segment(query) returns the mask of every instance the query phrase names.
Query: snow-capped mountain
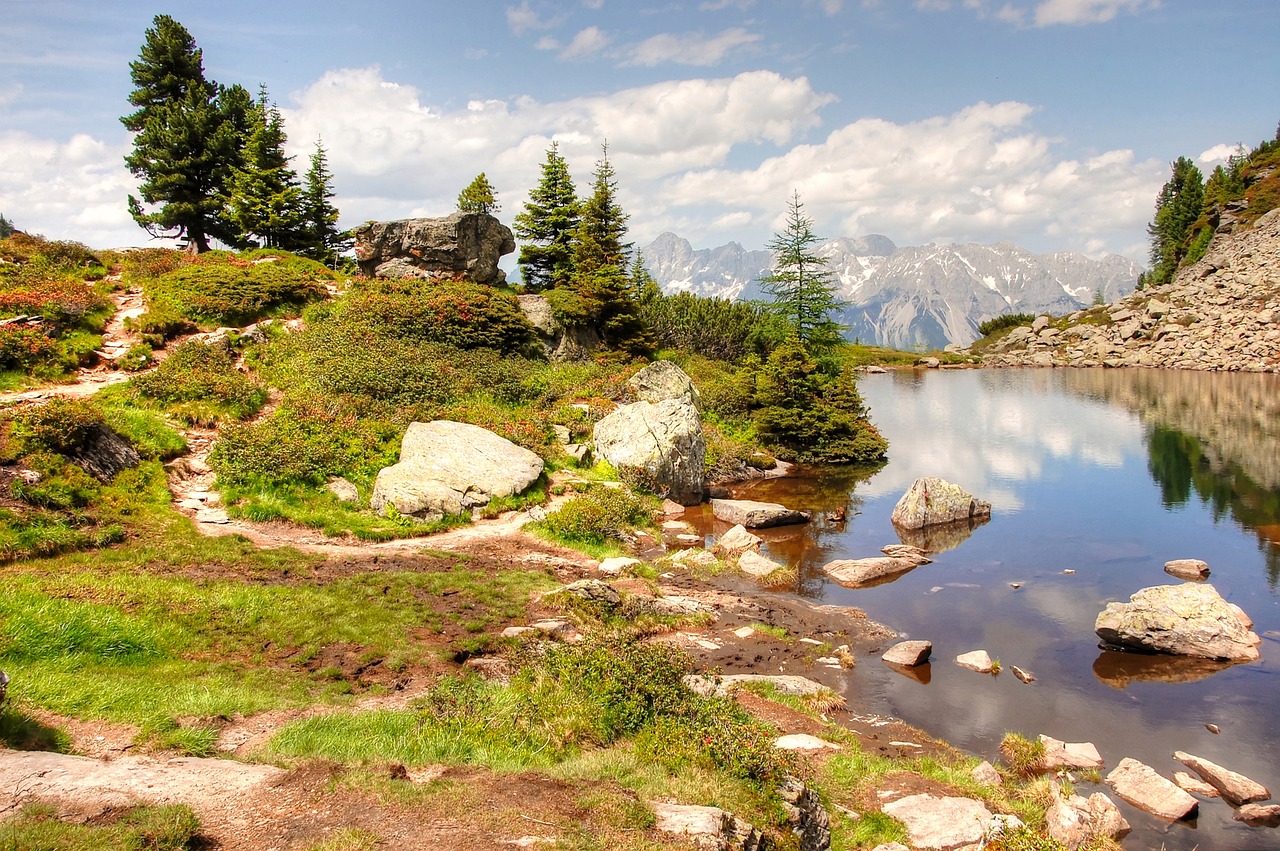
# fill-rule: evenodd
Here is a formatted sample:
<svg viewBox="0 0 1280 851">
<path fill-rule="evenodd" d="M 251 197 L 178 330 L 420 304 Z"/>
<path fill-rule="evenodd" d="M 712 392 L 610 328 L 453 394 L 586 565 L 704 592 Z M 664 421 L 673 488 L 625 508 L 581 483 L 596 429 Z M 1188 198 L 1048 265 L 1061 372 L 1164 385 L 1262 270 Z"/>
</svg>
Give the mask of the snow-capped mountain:
<svg viewBox="0 0 1280 851">
<path fill-rule="evenodd" d="M 839 283 L 838 296 L 848 304 L 836 319 L 849 326 L 848 338 L 907 350 L 942 348 L 951 343 L 967 345 L 977 338 L 977 324 L 994 316 L 1011 313 L 1068 313 L 1090 305 L 1099 289 L 1108 303 L 1134 290 L 1141 266 L 1115 254 L 1096 260 L 1074 253 L 1035 254 L 1006 242 L 993 245 L 964 244 L 898 248 L 887 236 L 872 236 L 832 239 L 817 247 Z M 760 278 L 768 274 L 773 261 L 768 250 L 749 251 L 732 242 L 715 249 L 694 250 L 688 241 L 666 232 L 642 250 L 645 262 L 664 292 L 688 291 L 700 295 L 732 299 L 761 299 Z"/>
</svg>

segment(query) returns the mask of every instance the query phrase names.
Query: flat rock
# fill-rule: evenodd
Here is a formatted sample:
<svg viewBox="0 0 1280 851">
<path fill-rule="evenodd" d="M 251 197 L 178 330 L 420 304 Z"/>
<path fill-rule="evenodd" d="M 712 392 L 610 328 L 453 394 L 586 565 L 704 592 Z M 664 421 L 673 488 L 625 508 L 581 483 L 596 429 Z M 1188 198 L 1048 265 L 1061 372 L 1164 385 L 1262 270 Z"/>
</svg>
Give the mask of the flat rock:
<svg viewBox="0 0 1280 851">
<path fill-rule="evenodd" d="M 1124 800 L 1136 807 L 1164 819 L 1175 820 L 1191 817 L 1197 810 L 1198 804 L 1196 799 L 1150 767 L 1134 759 L 1126 757 L 1105 777 L 1105 782 Z"/>
<path fill-rule="evenodd" d="M 1046 771 L 1055 771 L 1059 769 L 1101 769 L 1104 763 L 1095 745 L 1087 742 L 1077 743 L 1069 743 L 1041 734 L 1038 739 L 1045 745 L 1045 752 L 1040 764 L 1041 768 Z"/>
<path fill-rule="evenodd" d="M 692 838 L 697 847 L 729 851 L 729 849 L 756 849 L 761 847 L 763 838 L 753 826 L 721 808 L 658 802 L 652 802 L 651 806 L 655 815 L 655 828 L 660 831 Z"/>
<path fill-rule="evenodd" d="M 740 570 L 749 575 L 756 577 L 764 577 L 778 570 L 785 569 L 783 565 L 768 558 L 753 550 L 746 550 L 739 556 L 737 564 Z"/>
<path fill-rule="evenodd" d="M 1213 786 L 1226 801 L 1237 805 L 1266 800 L 1272 796 L 1267 788 L 1245 776 L 1216 764 L 1206 759 L 1181 751 L 1175 751 L 1173 755 L 1175 759 L 1194 771 L 1206 782 Z"/>
<path fill-rule="evenodd" d="M 766 683 L 773 686 L 779 693 L 802 697 L 826 693 L 831 690 L 816 681 L 800 676 L 792 675 L 730 674 L 716 678 L 702 675 L 690 674 L 683 678 L 686 685 L 699 694 L 708 695 L 726 695 L 737 686 L 744 683 Z"/>
<path fill-rule="evenodd" d="M 906 826 L 911 844 L 915 848 L 948 851 L 977 845 L 983 841 L 994 817 L 982 802 L 966 798 L 942 797 L 926 794 L 916 794 L 883 805 L 882 812 L 900 821 Z"/>
<path fill-rule="evenodd" d="M 897 558 L 885 556 L 860 559 L 844 560 L 835 560 L 824 565 L 823 570 L 832 580 L 845 587 L 854 588 L 890 581 L 908 572 L 923 563 L 913 558 Z"/>
<path fill-rule="evenodd" d="M 599 572 L 605 575 L 616 576 L 629 569 L 642 565 L 643 563 L 638 559 L 627 557 L 611 557 L 603 560 L 599 566 Z"/>
<path fill-rule="evenodd" d="M 991 673 L 993 669 L 993 661 L 986 650 L 977 650 L 959 655 L 955 658 L 955 663 L 960 666 L 980 673 Z"/>
<path fill-rule="evenodd" d="M 704 567 L 716 564 L 718 560 L 715 555 L 703 549 L 695 547 L 679 551 L 670 557 L 671 561 L 687 565 L 703 566 Z"/>
<path fill-rule="evenodd" d="M 923 477 L 916 480 L 895 506 L 891 518 L 893 525 L 907 529 L 918 529 L 931 525 L 991 516 L 991 506 L 989 502 L 979 500 L 959 486 L 937 477 Z"/>
<path fill-rule="evenodd" d="M 919 564 L 929 564 L 932 560 L 928 558 L 928 551 L 919 547 L 903 543 L 887 545 L 881 548 L 881 552 L 890 557 L 915 560 Z"/>
<path fill-rule="evenodd" d="M 1211 584 L 1188 584 L 1146 587 L 1135 593 L 1128 603 L 1110 602 L 1095 620 L 1095 631 L 1105 645 L 1156 652 L 1244 662 L 1258 660 L 1260 639 L 1250 628 L 1253 624 L 1240 608 L 1225 601 Z"/>
<path fill-rule="evenodd" d="M 730 529 L 718 539 L 712 548 L 714 552 L 727 556 L 737 555 L 749 550 L 757 550 L 762 542 L 761 538 L 747 531 L 745 527 L 738 525 Z"/>
<path fill-rule="evenodd" d="M 897 643 L 882 655 L 882 660 L 888 663 L 908 667 L 914 667 L 928 661 L 932 648 L 932 643 L 924 640 L 911 640 Z"/>
<path fill-rule="evenodd" d="M 1244 804 L 1234 814 L 1232 818 L 1253 827 L 1267 827 L 1271 828 L 1280 827 L 1280 805 L 1274 804 L 1263 805 L 1257 804 Z"/>
<path fill-rule="evenodd" d="M 797 733 L 782 736 L 775 740 L 774 744 L 775 748 L 786 750 L 822 750 L 826 749 L 837 750 L 842 749 L 839 745 L 808 734 Z"/>
<path fill-rule="evenodd" d="M 1183 771 L 1176 771 L 1173 776 L 1173 780 L 1178 786 L 1191 794 L 1206 798 L 1217 798 L 1221 796 L 1218 790 L 1208 783 L 1195 776 Z"/>
<path fill-rule="evenodd" d="M 1087 799 L 1073 794 L 1055 801 L 1046 813 L 1046 831 L 1048 835 L 1073 851 L 1098 837 L 1104 837 L 1117 840 L 1129 834 L 1130 826 L 1112 800 L 1102 793 L 1095 793 Z"/>
<path fill-rule="evenodd" d="M 1206 562 L 1198 559 L 1179 559 L 1166 562 L 1164 566 L 1165 572 L 1176 577 L 1193 581 L 1203 580 L 1210 575 L 1210 569 Z"/>
<path fill-rule="evenodd" d="M 749 529 L 801 524 L 809 522 L 810 514 L 806 512 L 790 509 L 780 504 L 747 500 L 721 499 L 711 499 L 710 504 L 715 517 L 727 523 L 744 526 Z"/>
</svg>

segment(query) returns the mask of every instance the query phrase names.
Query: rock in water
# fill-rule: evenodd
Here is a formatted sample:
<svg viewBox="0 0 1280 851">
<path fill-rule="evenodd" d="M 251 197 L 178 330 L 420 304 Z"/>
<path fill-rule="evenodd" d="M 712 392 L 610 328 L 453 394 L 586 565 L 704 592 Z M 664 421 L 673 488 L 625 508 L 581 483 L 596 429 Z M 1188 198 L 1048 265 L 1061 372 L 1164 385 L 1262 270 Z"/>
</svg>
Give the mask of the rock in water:
<svg viewBox="0 0 1280 851">
<path fill-rule="evenodd" d="M 723 499 L 711 499 L 710 504 L 716 518 L 732 525 L 740 525 L 750 529 L 809 523 L 810 515 L 805 512 L 786 508 L 780 504 L 747 500 Z"/>
<path fill-rule="evenodd" d="M 1192 769 L 1205 781 L 1215 788 L 1225 800 L 1237 805 L 1266 800 L 1271 797 L 1269 790 L 1265 787 L 1249 778 L 1200 757 L 1177 750 L 1173 755 L 1175 759 Z"/>
<path fill-rule="evenodd" d="M 931 642 L 923 640 L 912 640 L 901 642 L 895 645 L 882 655 L 882 660 L 888 663 L 908 667 L 912 667 L 926 663 L 931 653 L 932 647 Z"/>
<path fill-rule="evenodd" d="M 1191 795 L 1160 775 L 1152 768 L 1132 758 L 1124 758 L 1104 780 L 1122 798 L 1137 807 L 1162 818 L 1174 820 L 1190 817 L 1196 812 L 1199 803 Z"/>
<path fill-rule="evenodd" d="M 357 261 L 361 271 L 366 275 L 391 278 L 466 279 L 485 285 L 502 284 L 506 275 L 498 266 L 500 257 L 515 251 L 515 240 L 511 230 L 494 217 L 483 213 L 455 213 L 443 218 L 409 219 L 385 222 L 370 222 L 352 230 Z"/>
<path fill-rule="evenodd" d="M 845 587 L 856 588 L 888 582 L 924 563 L 928 563 L 927 559 L 922 561 L 914 558 L 898 558 L 885 556 L 850 560 L 835 560 L 824 565 L 823 570 L 832 580 Z"/>
<path fill-rule="evenodd" d="M 639 402 L 620 408 L 597 422 L 593 431 L 596 454 L 608 461 L 623 477 L 634 476 L 655 493 L 684 505 L 694 505 L 701 502 L 705 491 L 703 478 L 706 444 L 698 412 L 690 403 L 677 400 L 666 400 L 657 403 Z"/>
<path fill-rule="evenodd" d="M 1165 572 L 1177 577 L 1191 581 L 1200 581 L 1210 576 L 1210 570 L 1206 562 L 1198 559 L 1177 559 L 1166 562 L 1164 566 Z"/>
<path fill-rule="evenodd" d="M 1183 584 L 1145 588 L 1133 594 L 1129 603 L 1109 603 L 1096 619 L 1095 631 L 1105 645 L 1153 652 L 1246 662 L 1258 659 L 1261 639 L 1249 629 L 1253 624 L 1240 608 L 1224 600 L 1211 584 Z"/>
<path fill-rule="evenodd" d="M 702 407 L 701 396 L 689 376 L 674 363 L 660 360 L 652 363 L 642 369 L 629 379 L 628 383 L 641 401 L 656 402 L 672 399 L 689 402 L 701 413 Z"/>
<path fill-rule="evenodd" d="M 737 555 L 747 551 L 757 551 L 762 542 L 761 538 L 749 532 L 741 524 L 733 527 L 718 539 L 712 549 L 727 557 Z"/>
<path fill-rule="evenodd" d="M 991 503 L 977 499 L 962 488 L 937 477 L 923 477 L 917 479 L 896 505 L 890 518 L 894 525 L 907 529 L 920 529 L 927 526 L 989 516 L 991 512 Z"/>
<path fill-rule="evenodd" d="M 370 503 L 372 508 L 385 514 L 390 505 L 400 514 L 431 520 L 439 519 L 445 514 L 458 514 L 488 503 L 491 499 L 518 494 L 539 478 L 544 464 L 537 455 L 485 429 L 473 425 L 448 421 L 434 421 L 430 423 L 411 423 L 401 443 L 400 462 L 380 471 L 376 479 Z"/>
</svg>

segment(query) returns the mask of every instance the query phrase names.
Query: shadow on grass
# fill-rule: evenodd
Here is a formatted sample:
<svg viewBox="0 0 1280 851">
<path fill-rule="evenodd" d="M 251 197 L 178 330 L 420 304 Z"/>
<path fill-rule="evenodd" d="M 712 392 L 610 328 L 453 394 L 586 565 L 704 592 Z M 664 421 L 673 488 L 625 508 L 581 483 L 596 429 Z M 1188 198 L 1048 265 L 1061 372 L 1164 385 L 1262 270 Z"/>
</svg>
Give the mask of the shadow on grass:
<svg viewBox="0 0 1280 851">
<path fill-rule="evenodd" d="M 69 752 L 71 744 L 70 738 L 63 730 L 45 725 L 27 714 L 9 705 L 0 706 L 0 743 L 7 747 L 15 750 Z"/>
</svg>

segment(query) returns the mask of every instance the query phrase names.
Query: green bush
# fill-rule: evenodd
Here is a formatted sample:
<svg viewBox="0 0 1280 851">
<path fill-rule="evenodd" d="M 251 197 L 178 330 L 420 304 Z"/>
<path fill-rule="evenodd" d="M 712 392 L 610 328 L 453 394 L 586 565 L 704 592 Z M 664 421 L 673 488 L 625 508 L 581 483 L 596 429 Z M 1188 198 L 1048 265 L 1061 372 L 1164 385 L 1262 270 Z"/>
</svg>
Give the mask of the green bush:
<svg viewBox="0 0 1280 851">
<path fill-rule="evenodd" d="M 652 521 L 652 509 L 645 501 L 622 488 L 600 487 L 591 488 L 549 515 L 540 525 L 558 539 L 575 544 L 603 544 L 609 540 L 622 541 L 635 528 L 650 525 Z"/>
<path fill-rule="evenodd" d="M 978 325 L 978 333 L 980 337 L 988 336 L 998 331 L 1023 325 L 1030 325 L 1035 318 L 1032 314 L 1018 313 L 997 316 L 984 321 Z"/>
<path fill-rule="evenodd" d="M 58 344 L 42 327 L 16 324 L 0 326 L 0 369 L 13 369 L 28 371 L 40 364 L 55 359 L 59 350 Z"/>
<path fill-rule="evenodd" d="M 177 336 L 196 330 L 195 324 L 185 317 L 173 305 L 162 303 L 151 305 L 147 312 L 135 318 L 125 319 L 125 329 L 137 332 L 144 341 L 158 347 Z"/>
<path fill-rule="evenodd" d="M 787 336 L 787 326 L 762 304 L 703 297 L 685 293 L 669 296 L 655 296 L 641 303 L 641 316 L 652 330 L 660 348 L 670 348 L 719 360 L 736 361 L 750 354 L 766 356 Z"/>
<path fill-rule="evenodd" d="M 21 455 L 42 450 L 63 455 L 73 454 L 83 448 L 96 429 L 104 423 L 103 413 L 95 403 L 87 399 L 73 400 L 54 398 L 44 404 L 30 407 L 14 416 L 10 438 L 15 442 L 16 454 Z"/>
<path fill-rule="evenodd" d="M 234 419 L 242 419 L 260 410 L 267 397 L 267 392 L 261 384 L 236 370 L 234 358 L 226 347 L 195 340 L 191 340 L 177 347 L 154 371 L 133 378 L 130 385 L 140 397 L 171 407 L 186 403 L 197 403 L 208 408 L 213 417 L 225 416 Z"/>
<path fill-rule="evenodd" d="M 295 310 L 328 294 L 322 282 L 332 280 L 335 276 L 321 264 L 287 254 L 269 253 L 265 256 L 260 252 L 247 259 L 227 252 L 213 251 L 201 255 L 188 263 L 145 283 L 152 309 L 164 314 L 171 310 L 195 322 L 240 326 L 282 311 Z"/>
</svg>

